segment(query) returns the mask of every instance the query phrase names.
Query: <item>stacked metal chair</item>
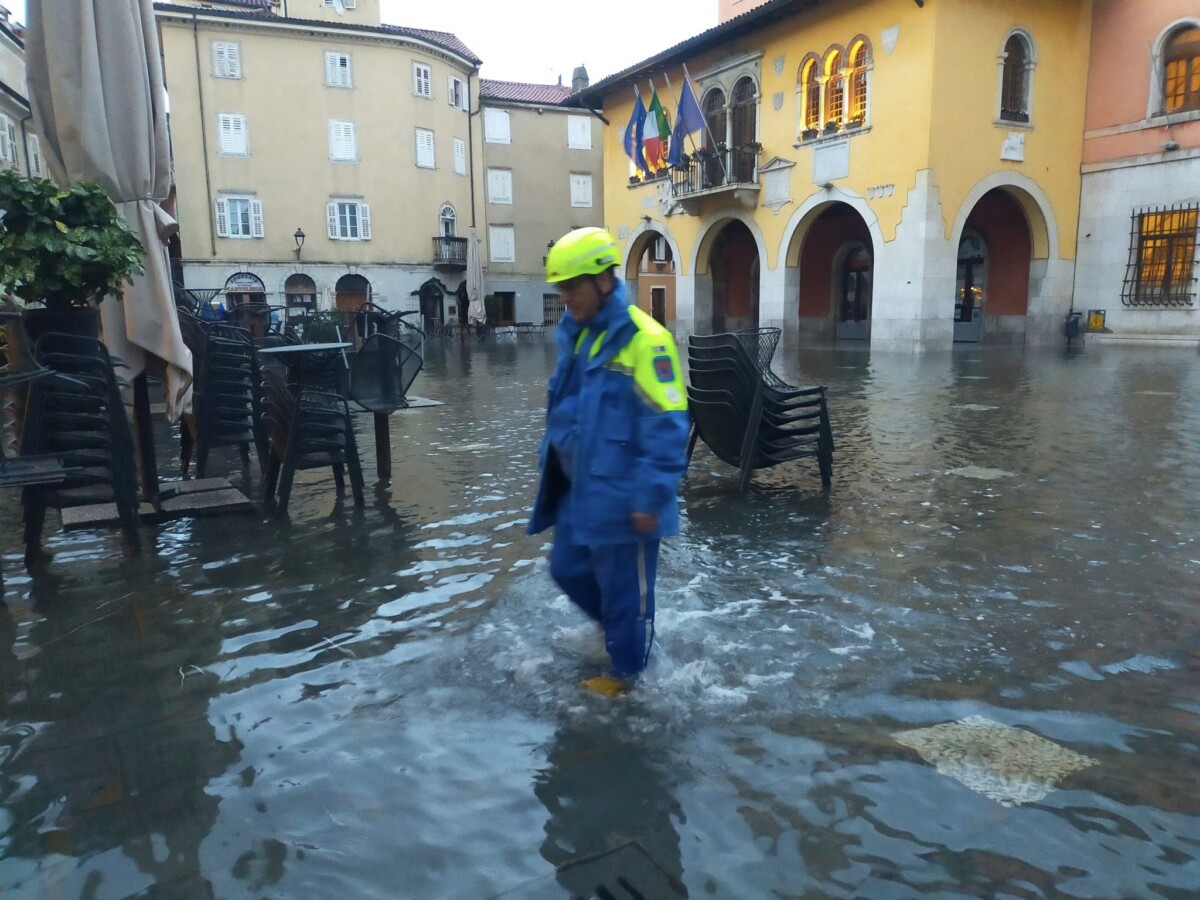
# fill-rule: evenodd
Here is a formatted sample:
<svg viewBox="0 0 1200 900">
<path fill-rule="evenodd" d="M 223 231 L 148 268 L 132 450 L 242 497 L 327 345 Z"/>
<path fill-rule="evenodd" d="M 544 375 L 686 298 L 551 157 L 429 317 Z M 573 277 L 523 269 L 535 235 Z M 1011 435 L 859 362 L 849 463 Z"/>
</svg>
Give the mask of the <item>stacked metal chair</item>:
<svg viewBox="0 0 1200 900">
<path fill-rule="evenodd" d="M 205 478 L 209 453 L 215 447 L 238 446 L 244 466 L 249 464 L 249 450 L 252 443 L 256 450 L 260 471 L 266 467 L 266 435 L 258 402 L 255 349 L 248 330 L 230 324 L 203 321 L 181 312 L 180 321 L 185 342 L 192 351 L 196 371 L 192 414 L 185 416 L 181 424 L 181 471 L 186 476 L 194 454 L 196 478 Z"/>
<path fill-rule="evenodd" d="M 96 338 L 51 332 L 39 336 L 33 348 L 33 363 L 67 377 L 42 378 L 31 383 L 22 425 L 21 457 L 59 456 L 66 471 L 60 483 L 25 486 L 22 497 L 27 564 L 32 564 L 39 556 L 46 509 L 114 502 L 127 545 L 132 552 L 140 549 L 137 482 L 134 441 L 113 363 L 104 344 Z M 13 340 L 11 331 L 8 351 L 20 353 L 21 339 Z"/>
<path fill-rule="evenodd" d="M 779 338 L 779 329 L 771 328 L 688 338 L 689 379 L 688 397 L 693 423 L 689 461 L 697 439 L 702 439 L 719 459 L 740 469 L 740 488 L 745 491 L 755 470 L 806 457 L 816 457 L 824 489 L 830 488 L 834 446 L 824 386 L 801 388 L 785 383 L 770 370 L 770 360 Z"/>
</svg>

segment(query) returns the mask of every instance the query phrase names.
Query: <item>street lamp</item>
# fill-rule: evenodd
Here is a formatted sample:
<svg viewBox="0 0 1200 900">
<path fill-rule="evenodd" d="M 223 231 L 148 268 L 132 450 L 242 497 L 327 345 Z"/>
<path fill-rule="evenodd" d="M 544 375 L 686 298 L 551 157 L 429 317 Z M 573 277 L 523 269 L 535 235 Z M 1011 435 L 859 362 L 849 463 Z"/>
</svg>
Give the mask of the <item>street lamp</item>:
<svg viewBox="0 0 1200 900">
<path fill-rule="evenodd" d="M 293 236 L 294 237 L 295 245 L 294 251 L 296 256 L 297 263 L 299 263 L 301 252 L 305 238 L 305 234 L 302 229 L 298 227 Z"/>
</svg>

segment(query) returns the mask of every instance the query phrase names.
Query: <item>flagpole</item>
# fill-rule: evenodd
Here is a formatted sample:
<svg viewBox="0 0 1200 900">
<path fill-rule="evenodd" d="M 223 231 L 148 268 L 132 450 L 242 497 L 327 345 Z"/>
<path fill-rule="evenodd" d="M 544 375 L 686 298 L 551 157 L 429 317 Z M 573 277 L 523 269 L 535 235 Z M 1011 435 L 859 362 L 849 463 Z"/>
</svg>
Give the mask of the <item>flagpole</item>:
<svg viewBox="0 0 1200 900">
<path fill-rule="evenodd" d="M 704 131 L 708 134 L 713 146 L 714 151 L 721 165 L 724 181 L 728 181 L 728 170 L 722 157 L 720 151 L 717 150 L 717 142 L 712 134 L 702 107 L 701 110 L 701 117 L 704 124 Z M 685 78 L 690 82 L 692 78 L 685 62 L 683 67 Z"/>
<path fill-rule="evenodd" d="M 667 83 L 668 89 L 671 93 L 676 93 L 668 73 L 664 71 L 664 77 Z M 677 97 L 676 109 L 678 119 L 678 112 L 682 104 L 682 88 Z M 693 156 L 697 148 L 696 143 L 690 132 L 686 134 L 693 147 Z"/>
</svg>

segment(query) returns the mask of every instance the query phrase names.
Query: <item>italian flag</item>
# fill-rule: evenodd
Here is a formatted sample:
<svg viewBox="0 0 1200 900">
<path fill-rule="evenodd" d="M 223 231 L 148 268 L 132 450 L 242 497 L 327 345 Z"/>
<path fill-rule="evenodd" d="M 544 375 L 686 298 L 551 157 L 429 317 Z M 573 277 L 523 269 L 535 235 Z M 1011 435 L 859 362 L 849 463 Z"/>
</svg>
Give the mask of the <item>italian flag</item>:
<svg viewBox="0 0 1200 900">
<path fill-rule="evenodd" d="M 671 130 L 667 115 L 661 105 L 655 89 L 647 113 L 643 134 L 644 157 L 650 171 L 658 171 L 669 167 L 666 159 L 668 143 L 671 134 Z"/>
</svg>

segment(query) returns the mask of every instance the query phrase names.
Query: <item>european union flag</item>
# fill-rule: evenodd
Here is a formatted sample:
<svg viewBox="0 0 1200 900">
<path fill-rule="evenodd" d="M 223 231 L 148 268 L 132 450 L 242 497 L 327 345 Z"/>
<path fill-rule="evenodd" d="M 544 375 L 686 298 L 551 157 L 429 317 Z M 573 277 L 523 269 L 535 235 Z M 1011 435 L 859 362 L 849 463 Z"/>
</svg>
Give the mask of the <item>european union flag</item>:
<svg viewBox="0 0 1200 900">
<path fill-rule="evenodd" d="M 624 148 L 626 153 L 641 172 L 648 173 L 648 169 L 642 153 L 643 131 L 647 112 L 639 93 L 635 90 L 635 105 L 630 119 L 625 131 Z"/>
<path fill-rule="evenodd" d="M 685 136 L 703 128 L 705 123 L 703 113 L 690 83 L 690 79 L 685 75 L 673 131 L 671 137 L 667 162 L 672 165 L 680 165 L 683 161 Z"/>
</svg>

